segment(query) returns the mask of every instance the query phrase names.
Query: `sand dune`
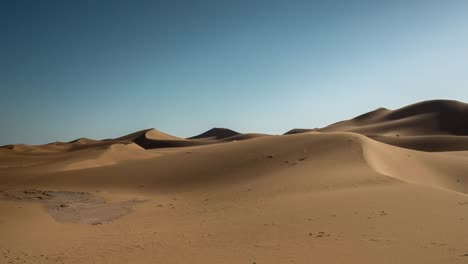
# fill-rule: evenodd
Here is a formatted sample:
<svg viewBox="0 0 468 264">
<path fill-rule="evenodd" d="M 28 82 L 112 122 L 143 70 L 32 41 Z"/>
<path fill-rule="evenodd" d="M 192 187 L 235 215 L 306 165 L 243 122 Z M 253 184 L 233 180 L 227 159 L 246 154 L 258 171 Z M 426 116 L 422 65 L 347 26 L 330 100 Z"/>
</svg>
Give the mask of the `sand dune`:
<svg viewBox="0 0 468 264">
<path fill-rule="evenodd" d="M 220 140 L 218 141 L 223 142 L 236 141 L 252 139 L 261 137 L 270 136 L 270 135 L 258 133 L 243 133 L 245 134 L 240 134 L 225 138 L 223 138 Z"/>
<path fill-rule="evenodd" d="M 457 101 L 441 100 L 433 100 L 414 104 L 395 110 L 389 110 L 384 108 L 380 108 L 352 119 L 339 122 L 318 130 L 324 132 L 354 132 L 368 136 L 376 140 L 393 145 L 417 150 L 428 151 L 453 151 L 468 150 L 467 138 L 462 136 L 468 135 L 468 104 L 462 103 Z"/>
<path fill-rule="evenodd" d="M 468 105 L 457 101 L 441 100 L 433 100 L 414 104 L 395 110 L 389 110 L 384 108 L 380 108 L 371 112 L 359 116 L 355 118 L 334 124 L 319 130 L 324 132 L 341 131 L 356 132 L 361 134 L 370 135 L 405 136 L 430 135 L 468 135 L 468 124 L 466 121 L 468 118 Z"/>
<path fill-rule="evenodd" d="M 99 142 L 100 141 L 96 140 L 85 138 L 81 138 L 68 142 L 70 144 L 81 145 L 94 144 Z"/>
<path fill-rule="evenodd" d="M 241 134 L 237 132 L 226 128 L 213 128 L 203 133 L 189 138 L 190 139 L 196 139 L 211 140 L 215 139 L 216 140 L 223 139 L 235 136 Z"/>
<path fill-rule="evenodd" d="M 76 176 L 79 171 L 68 174 L 61 171 L 35 177 L 29 175 L 19 176 L 9 182 L 23 184 L 26 179 L 36 187 L 45 181 L 49 187 L 53 183 L 60 182 L 59 187 L 86 186 L 90 188 L 135 188 L 135 182 L 160 191 L 175 190 L 215 184 L 231 183 L 267 175 L 270 179 L 278 174 L 298 174 L 296 164 L 302 170 L 309 171 L 313 169 L 305 167 L 304 161 L 312 158 L 314 162 L 323 161 L 320 168 L 329 163 L 330 167 L 323 171 L 329 171 L 337 164 L 352 163 L 361 167 L 370 168 L 383 175 L 382 181 L 404 181 L 467 193 L 466 177 L 461 174 L 468 172 L 464 165 L 467 160 L 463 157 L 456 158 L 442 153 L 427 153 L 399 148 L 378 142 L 358 134 L 350 133 L 320 133 L 314 132 L 295 135 L 262 137 L 240 142 L 208 145 L 194 149 L 182 148 L 178 151 L 165 153 L 164 151 L 148 153 L 136 145 L 114 145 L 99 152 L 92 152 L 94 156 L 81 162 L 65 162 L 68 169 L 98 167 L 94 173 L 88 169 L 86 175 Z M 362 174 L 348 179 L 342 178 L 334 179 L 330 177 L 324 179 L 326 186 L 339 186 L 348 187 L 353 184 L 372 183 L 368 178 L 361 179 Z M 116 164 L 118 159 L 124 160 L 135 159 L 131 167 L 126 163 Z M 446 165 L 448 161 L 437 162 L 449 158 L 451 167 L 437 166 L 438 162 Z M 108 165 L 110 162 L 116 166 L 100 168 L 97 164 Z M 453 173 L 452 168 L 462 168 L 461 173 Z M 444 180 L 433 184 L 434 176 Z M 297 183 L 302 186 L 303 182 L 289 182 L 283 183 L 289 185 Z M 138 168 L 138 175 L 132 174 L 134 166 Z M 83 153 L 83 157 L 89 157 L 91 152 Z M 103 174 L 98 180 L 94 175 Z M 405 175 L 415 175 L 416 181 L 411 177 Z M 158 168 L 158 173 L 153 172 L 153 168 Z M 186 166 L 178 166 L 181 162 Z M 150 153 L 157 157 L 151 158 Z M 311 184 L 318 184 L 313 180 Z"/>
<path fill-rule="evenodd" d="M 143 138 L 150 140 L 178 140 L 182 139 L 172 135 L 170 135 L 152 128 L 152 129 L 141 130 L 125 136 L 114 139 L 117 140 L 122 140 L 133 141 L 133 142 Z"/>
<path fill-rule="evenodd" d="M 47 152 L 62 151 L 68 148 L 66 143 L 48 143 L 50 144 L 40 145 L 32 145 L 20 144 L 8 145 L 0 147 L 0 150 L 12 150 L 16 152 L 28 153 L 43 152 Z"/>
<path fill-rule="evenodd" d="M 378 141 L 388 144 L 405 148 L 423 151 L 433 152 L 448 151 L 459 151 L 468 150 L 468 136 L 435 135 L 421 136 L 406 136 L 402 137 L 382 136 L 374 135 L 376 136 L 368 136 L 371 138 Z"/>
<path fill-rule="evenodd" d="M 40 146 L 10 145 L 0 149 L 0 263 L 312 263 L 465 263 L 468 259 L 468 156 L 465 124 L 466 104 L 450 101 L 429 101 L 394 110 L 381 109 L 317 130 L 295 129 L 282 136 L 249 133 L 243 134 L 227 129 L 216 128 L 185 140 L 153 129 L 142 130 L 116 139 L 102 140 L 79 139 L 68 143 L 53 143 Z"/>
<path fill-rule="evenodd" d="M 114 140 L 114 141 L 125 140 L 129 140 L 146 149 L 163 148 L 187 147 L 198 146 L 223 142 L 242 140 L 258 137 L 266 135 L 264 134 L 254 134 L 256 133 L 243 134 L 224 128 L 213 128 L 199 135 L 185 139 L 176 137 L 153 129 L 140 131 Z"/>
<path fill-rule="evenodd" d="M 155 129 L 147 129 L 130 134 L 116 139 L 110 142 L 113 142 L 123 140 L 128 140 L 135 143 L 145 149 L 161 148 L 170 147 L 176 147 L 193 146 L 198 144 L 195 142 L 191 142 L 187 140 L 170 135 Z"/>
<path fill-rule="evenodd" d="M 290 130 L 283 134 L 286 135 L 295 134 L 309 132 L 315 131 L 318 129 L 309 129 L 299 128 L 295 128 Z"/>
<path fill-rule="evenodd" d="M 94 151 L 93 153 L 87 152 L 83 153 L 83 156 L 76 154 L 71 157 L 65 162 L 60 162 L 60 170 L 78 170 L 96 167 L 107 166 L 115 164 L 123 161 L 134 160 L 146 159 L 152 157 L 157 156 L 157 154 L 144 151 L 144 149 L 134 143 L 130 144 L 113 144 L 104 148 L 99 151 Z"/>
</svg>

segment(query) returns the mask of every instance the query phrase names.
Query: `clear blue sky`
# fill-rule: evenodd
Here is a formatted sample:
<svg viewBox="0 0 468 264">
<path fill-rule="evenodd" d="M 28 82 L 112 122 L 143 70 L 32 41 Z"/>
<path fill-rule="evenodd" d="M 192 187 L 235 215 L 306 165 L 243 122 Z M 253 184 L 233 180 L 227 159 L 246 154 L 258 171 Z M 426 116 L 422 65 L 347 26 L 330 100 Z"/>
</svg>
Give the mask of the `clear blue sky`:
<svg viewBox="0 0 468 264">
<path fill-rule="evenodd" d="M 151 127 L 179 136 L 191 136 L 213 127 L 226 127 L 242 132 L 282 133 L 296 127 L 320 127 L 379 107 L 396 108 L 422 100 L 441 98 L 468 102 L 468 0 L 433 1 L 354 1 L 230 0 L 106 1 L 90 0 L 24 1 L 1 1 L 0 9 L 2 34 L 0 48 L 0 144 L 17 143 L 39 144 L 59 140 L 71 140 L 79 137 L 108 138 Z"/>
</svg>

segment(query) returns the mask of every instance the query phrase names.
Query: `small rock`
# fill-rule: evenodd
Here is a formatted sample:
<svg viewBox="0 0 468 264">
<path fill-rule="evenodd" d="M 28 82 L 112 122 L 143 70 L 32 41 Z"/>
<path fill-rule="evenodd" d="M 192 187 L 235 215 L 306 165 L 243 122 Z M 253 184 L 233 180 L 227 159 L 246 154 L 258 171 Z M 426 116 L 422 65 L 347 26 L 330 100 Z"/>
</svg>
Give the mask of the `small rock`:
<svg viewBox="0 0 468 264">
<path fill-rule="evenodd" d="M 316 237 L 321 237 L 325 236 L 325 232 L 320 231 L 320 232 L 317 233 Z"/>
<path fill-rule="evenodd" d="M 40 194 L 46 195 L 44 196 L 52 197 L 53 195 L 46 191 L 44 191 Z"/>
</svg>

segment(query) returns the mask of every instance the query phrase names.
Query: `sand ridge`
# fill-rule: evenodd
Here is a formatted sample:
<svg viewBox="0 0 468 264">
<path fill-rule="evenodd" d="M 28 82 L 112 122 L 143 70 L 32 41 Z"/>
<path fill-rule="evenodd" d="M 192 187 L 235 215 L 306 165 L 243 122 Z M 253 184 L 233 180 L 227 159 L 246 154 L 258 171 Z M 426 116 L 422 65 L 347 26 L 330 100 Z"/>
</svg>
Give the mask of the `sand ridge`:
<svg viewBox="0 0 468 264">
<path fill-rule="evenodd" d="M 397 136 L 438 135 L 468 135 L 468 125 L 466 121 L 468 118 L 468 105 L 462 102 L 446 100 L 433 100 L 417 103 L 394 110 L 390 110 L 383 108 L 378 109 L 351 119 L 336 123 L 319 130 L 324 132 L 339 131 L 346 131 L 355 132 L 367 135 L 390 135 Z"/>
</svg>

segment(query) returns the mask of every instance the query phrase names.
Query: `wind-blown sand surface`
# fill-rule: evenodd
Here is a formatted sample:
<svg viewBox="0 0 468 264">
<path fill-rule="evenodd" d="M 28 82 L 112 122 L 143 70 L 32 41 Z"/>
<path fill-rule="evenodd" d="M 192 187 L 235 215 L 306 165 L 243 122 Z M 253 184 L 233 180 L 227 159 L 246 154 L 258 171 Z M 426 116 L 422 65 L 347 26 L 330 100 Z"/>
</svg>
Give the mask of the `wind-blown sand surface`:
<svg viewBox="0 0 468 264">
<path fill-rule="evenodd" d="M 0 147 L 0 263 L 307 263 L 468 263 L 468 106 L 456 101 L 428 101 L 395 110 L 379 109 L 364 115 L 323 128 L 295 130 L 288 135 L 241 134 L 232 130 L 216 128 L 189 139 L 178 138 L 153 129 L 140 131 L 120 138 L 101 141 L 82 138 L 68 143 L 58 142 L 40 146 L 12 145 Z"/>
</svg>

